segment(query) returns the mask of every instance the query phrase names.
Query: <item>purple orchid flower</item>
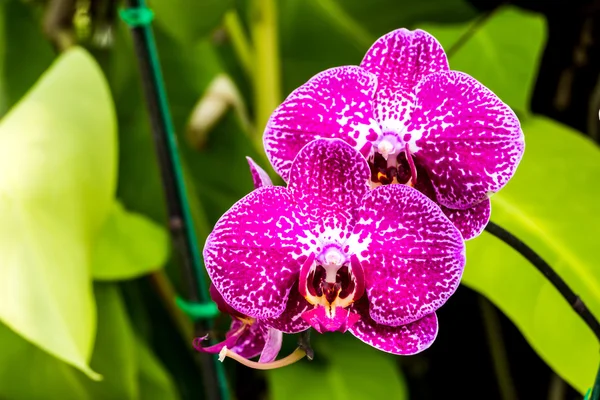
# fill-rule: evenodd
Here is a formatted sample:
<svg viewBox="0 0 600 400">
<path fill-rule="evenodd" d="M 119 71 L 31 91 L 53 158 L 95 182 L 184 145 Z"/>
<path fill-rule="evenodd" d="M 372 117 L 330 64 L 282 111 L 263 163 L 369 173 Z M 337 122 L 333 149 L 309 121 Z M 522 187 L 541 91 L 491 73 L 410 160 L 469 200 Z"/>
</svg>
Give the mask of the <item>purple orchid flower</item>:
<svg viewBox="0 0 600 400">
<path fill-rule="evenodd" d="M 518 119 L 510 108 L 488 89 L 467 74 L 450 70 L 445 53 L 436 39 L 424 31 L 400 29 L 379 38 L 369 50 L 360 65 L 334 68 L 318 74 L 292 93 L 273 113 L 264 133 L 265 150 L 277 173 L 288 181 L 294 157 L 305 144 L 317 138 L 340 138 L 362 153 L 369 160 L 372 186 L 391 183 L 406 183 L 424 193 L 438 204 L 467 240 L 480 234 L 490 218 L 490 195 L 503 187 L 513 175 L 524 151 L 524 140 Z"/>
<path fill-rule="evenodd" d="M 254 358 L 260 354 L 259 363 L 269 363 L 275 360 L 281 348 L 283 337 L 282 332 L 269 326 L 262 320 L 250 317 L 237 311 L 227 304 L 212 283 L 210 287 L 210 295 L 220 311 L 231 316 L 232 323 L 224 341 L 208 347 L 203 347 L 202 342 L 207 339 L 208 335 L 194 340 L 193 344 L 197 351 L 217 354 L 221 352 L 225 347 L 235 353 L 247 359 Z M 265 186 L 274 186 L 268 174 L 249 157 L 247 158 L 255 189 Z"/>
<path fill-rule="evenodd" d="M 370 169 L 363 156 L 342 140 L 321 139 L 313 141 L 301 149 L 289 171 L 287 187 L 263 186 L 244 197 L 223 215 L 208 238 L 204 250 L 205 265 L 215 287 L 233 309 L 286 333 L 296 333 L 312 327 L 320 332 L 348 330 L 359 339 L 381 350 L 396 354 L 414 354 L 430 346 L 437 334 L 438 326 L 435 312 L 457 288 L 465 264 L 465 247 L 460 233 L 435 203 L 413 188 L 403 185 L 388 185 L 369 190 Z"/>
<path fill-rule="evenodd" d="M 217 344 L 207 347 L 202 347 L 202 342 L 208 338 L 208 335 L 194 340 L 193 345 L 197 351 L 216 354 L 220 353 L 224 347 L 243 357 L 248 359 L 256 357 L 260 354 L 259 363 L 270 363 L 277 357 L 282 344 L 282 332 L 266 325 L 263 321 L 243 315 L 228 305 L 212 284 L 209 289 L 211 297 L 222 313 L 229 314 L 232 318 L 232 323 L 230 329 L 226 334 L 225 340 Z"/>
</svg>

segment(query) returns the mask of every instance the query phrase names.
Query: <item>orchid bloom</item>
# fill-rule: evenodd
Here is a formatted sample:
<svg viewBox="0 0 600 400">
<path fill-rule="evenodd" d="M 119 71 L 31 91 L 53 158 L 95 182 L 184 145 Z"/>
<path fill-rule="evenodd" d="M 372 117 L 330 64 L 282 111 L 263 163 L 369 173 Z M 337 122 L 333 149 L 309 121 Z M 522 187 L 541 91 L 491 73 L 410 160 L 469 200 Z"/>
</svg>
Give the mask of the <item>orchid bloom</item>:
<svg viewBox="0 0 600 400">
<path fill-rule="evenodd" d="M 289 95 L 271 116 L 264 134 L 265 150 L 275 170 L 285 181 L 289 179 L 294 157 L 305 144 L 317 138 L 338 138 L 344 140 L 365 156 L 370 164 L 372 185 L 403 183 L 414 187 L 435 201 L 467 240 L 480 234 L 490 218 L 490 195 L 502 188 L 513 175 L 524 151 L 524 140 L 518 119 L 510 108 L 488 89 L 467 74 L 450 70 L 445 53 L 436 39 L 424 31 L 400 29 L 379 38 L 369 50 L 360 65 L 334 68 L 318 74 Z"/>
<path fill-rule="evenodd" d="M 223 215 L 208 238 L 203 252 L 207 271 L 215 287 L 229 305 L 238 312 L 286 333 L 296 333 L 312 327 L 320 332 L 348 330 L 359 339 L 381 350 L 396 354 L 413 354 L 428 348 L 435 338 L 438 330 L 436 311 L 457 288 L 465 264 L 465 247 L 460 233 L 434 202 L 413 188 L 403 185 L 388 185 L 369 190 L 370 169 L 365 158 L 342 140 L 321 139 L 312 141 L 300 150 L 289 171 L 287 187 L 263 186 L 241 199 Z"/>
<path fill-rule="evenodd" d="M 222 313 L 229 314 L 232 318 L 232 323 L 230 329 L 226 334 L 225 340 L 217 344 L 207 347 L 202 347 L 202 342 L 208 338 L 208 335 L 194 340 L 193 344 L 197 351 L 217 354 L 226 348 L 246 359 L 252 358 L 260 355 L 259 363 L 269 363 L 275 360 L 281 348 L 283 336 L 282 332 L 268 326 L 263 322 L 254 318 L 241 314 L 227 304 L 212 284 L 209 289 L 211 297 Z"/>
<path fill-rule="evenodd" d="M 224 348 L 228 349 L 246 359 L 254 358 L 260 354 L 259 363 L 269 363 L 275 360 L 281 348 L 283 337 L 282 332 L 266 325 L 263 321 L 242 314 L 234 309 L 225 302 L 220 294 L 212 284 L 209 289 L 211 297 L 221 312 L 230 315 L 232 319 L 232 323 L 224 341 L 208 347 L 203 347 L 202 342 L 207 339 L 208 335 L 194 340 L 193 344 L 197 351 L 216 354 L 220 353 Z M 259 188 L 263 186 L 272 186 L 272 182 L 267 173 L 254 162 L 251 158 L 247 157 L 255 188 Z"/>
</svg>

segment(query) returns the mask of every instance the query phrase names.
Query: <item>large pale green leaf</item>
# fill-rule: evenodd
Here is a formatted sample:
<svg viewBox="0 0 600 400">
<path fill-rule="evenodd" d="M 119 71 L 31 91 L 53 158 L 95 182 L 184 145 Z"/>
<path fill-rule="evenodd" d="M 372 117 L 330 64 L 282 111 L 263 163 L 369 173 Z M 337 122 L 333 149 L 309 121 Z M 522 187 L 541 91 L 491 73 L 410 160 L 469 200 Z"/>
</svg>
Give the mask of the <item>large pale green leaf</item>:
<svg viewBox="0 0 600 400">
<path fill-rule="evenodd" d="M 0 398 L 13 400 L 48 399 L 71 399 L 76 400 L 95 399 L 99 400 L 110 399 L 132 400 L 149 398 L 169 400 L 179 398 L 171 379 L 147 345 L 134 333 L 118 289 L 115 284 L 97 283 L 93 287 L 98 309 L 98 332 L 91 364 L 92 368 L 103 376 L 103 380 L 98 382 L 91 380 L 81 372 L 45 352 L 28 342 L 4 325 L 0 323 L 0 342 L 3 350 L 0 354 Z"/>
<path fill-rule="evenodd" d="M 95 243 L 92 270 L 93 278 L 97 280 L 118 280 L 135 278 L 162 268 L 167 261 L 169 246 L 169 238 L 166 231 L 158 225 L 140 214 L 126 211 L 120 203 L 115 201 L 111 211 Z"/>
<path fill-rule="evenodd" d="M 407 389 L 397 362 L 397 357 L 374 349 L 348 334 L 344 335 L 334 333 L 315 336 L 313 340 L 316 355 L 315 360 L 311 362 L 304 360 L 284 368 L 268 371 L 267 376 L 272 400 L 318 399 L 325 398 L 333 400 L 394 399 L 400 400 L 408 398 Z"/>
<path fill-rule="evenodd" d="M 116 183 L 116 146 L 115 117 L 108 87 L 99 68 L 91 57 L 82 49 L 73 49 L 63 54 L 42 77 L 28 94 L 7 115 L 0 123 L 0 242 L 0 320 L 20 335 L 56 357 L 96 377 L 88 366 L 96 327 L 96 319 L 91 286 L 91 254 L 93 241 L 110 210 Z"/>
<path fill-rule="evenodd" d="M 598 180 L 600 173 L 600 151 L 593 143 L 574 131 L 556 122 L 540 117 L 525 120 L 522 127 L 526 133 L 527 149 L 515 176 L 508 186 L 492 197 L 492 220 L 510 231 L 529 245 L 545 259 L 583 300 L 596 316 L 600 318 L 600 273 L 598 251 L 598 239 L 600 235 L 600 213 L 596 212 L 600 195 Z M 467 244 L 467 263 L 463 283 L 487 296 L 516 324 L 539 355 L 559 374 L 582 393 L 591 386 L 600 361 L 599 344 L 590 330 L 544 277 L 531 265 L 507 246 L 489 235 L 485 234 Z"/>
<path fill-rule="evenodd" d="M 546 36 L 545 20 L 543 16 L 513 7 L 505 7 L 498 10 L 483 24 L 477 27 L 473 35 L 450 58 L 450 68 L 468 73 L 491 89 L 505 102 L 518 111 L 527 112 L 537 73 L 537 67 L 543 48 Z M 427 24 L 417 24 L 418 27 L 427 31 L 436 37 L 447 51 L 472 27 L 474 22 L 455 25 Z"/>
</svg>

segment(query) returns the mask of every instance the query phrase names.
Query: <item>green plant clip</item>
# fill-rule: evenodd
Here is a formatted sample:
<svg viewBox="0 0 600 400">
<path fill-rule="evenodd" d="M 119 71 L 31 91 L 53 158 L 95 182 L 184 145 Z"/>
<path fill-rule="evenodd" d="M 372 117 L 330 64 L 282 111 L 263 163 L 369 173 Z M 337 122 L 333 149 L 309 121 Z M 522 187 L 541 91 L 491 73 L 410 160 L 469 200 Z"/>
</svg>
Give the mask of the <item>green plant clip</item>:
<svg viewBox="0 0 600 400">
<path fill-rule="evenodd" d="M 590 387 L 586 393 L 583 400 L 589 400 L 591 398 L 591 394 L 592 390 Z"/>
<path fill-rule="evenodd" d="M 207 302 L 203 303 L 197 302 L 190 302 L 178 296 L 176 298 L 176 303 L 179 308 L 194 321 L 201 320 L 211 319 L 215 317 L 219 314 L 219 311 L 216 304 L 212 302 Z"/>
<path fill-rule="evenodd" d="M 154 13 L 151 9 L 144 6 L 140 6 L 142 7 L 121 9 L 119 13 L 122 20 L 128 25 L 133 28 L 150 25 L 154 18 Z"/>
</svg>

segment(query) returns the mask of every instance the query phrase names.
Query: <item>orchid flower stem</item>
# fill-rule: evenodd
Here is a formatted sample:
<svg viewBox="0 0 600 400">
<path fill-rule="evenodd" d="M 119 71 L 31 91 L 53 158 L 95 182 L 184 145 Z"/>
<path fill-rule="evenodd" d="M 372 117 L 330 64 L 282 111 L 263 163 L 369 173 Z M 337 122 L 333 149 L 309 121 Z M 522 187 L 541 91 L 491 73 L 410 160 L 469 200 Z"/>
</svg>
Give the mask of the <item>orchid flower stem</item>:
<svg viewBox="0 0 600 400">
<path fill-rule="evenodd" d="M 308 359 L 312 361 L 314 357 L 314 351 L 311 346 L 310 339 L 310 335 L 311 329 L 307 329 L 299 334 L 298 343 L 299 349 L 301 349 L 305 352 Z"/>
<path fill-rule="evenodd" d="M 192 220 L 174 129 L 170 113 L 151 24 L 153 13 L 146 5 L 145 0 L 126 0 L 127 9 L 123 10 L 121 15 L 124 21 L 130 25 L 141 77 L 143 91 L 150 120 L 167 206 L 170 230 L 175 252 L 180 258 L 186 280 L 189 284 L 188 297 L 192 302 L 210 302 L 207 287 L 203 281 L 203 268 Z M 226 381 L 222 365 L 212 355 L 197 353 L 202 367 L 202 374 L 207 400 L 219 400 L 229 398 Z M 209 320 L 200 320 L 195 323 L 196 336 L 203 336 L 209 328 Z"/>
<path fill-rule="evenodd" d="M 557 289 L 562 296 L 589 327 L 600 342 L 600 323 L 587 307 L 581 299 L 554 270 L 546 261 L 531 248 L 518 238 L 508 231 L 491 221 L 486 226 L 485 230 L 493 235 L 507 244 L 523 256 L 542 273 L 547 280 Z M 594 400 L 600 400 L 600 370 L 599 370 L 594 386 L 591 399 Z"/>
<path fill-rule="evenodd" d="M 231 358 L 248 367 L 255 369 L 264 370 L 268 370 L 275 369 L 287 366 L 292 364 L 300 360 L 306 356 L 306 352 L 302 348 L 298 347 L 295 351 L 286 357 L 269 363 L 261 363 L 249 360 L 239 355 L 224 347 L 220 353 L 220 360 L 223 361 L 225 357 Z"/>
<path fill-rule="evenodd" d="M 277 16 L 277 0 L 252 0 L 251 5 L 251 17 L 250 22 L 252 39 L 254 48 L 254 65 L 252 69 L 254 81 L 255 105 L 255 141 L 262 147 L 262 133 L 273 110 L 279 105 L 281 93 L 279 48 L 278 47 Z"/>
<path fill-rule="evenodd" d="M 234 49 L 235 53 L 247 75 L 251 77 L 253 75 L 254 55 L 254 51 L 245 31 L 239 16 L 236 10 L 231 10 L 226 13 L 224 19 L 224 24 Z"/>
</svg>

